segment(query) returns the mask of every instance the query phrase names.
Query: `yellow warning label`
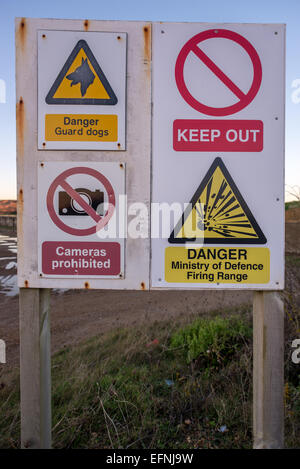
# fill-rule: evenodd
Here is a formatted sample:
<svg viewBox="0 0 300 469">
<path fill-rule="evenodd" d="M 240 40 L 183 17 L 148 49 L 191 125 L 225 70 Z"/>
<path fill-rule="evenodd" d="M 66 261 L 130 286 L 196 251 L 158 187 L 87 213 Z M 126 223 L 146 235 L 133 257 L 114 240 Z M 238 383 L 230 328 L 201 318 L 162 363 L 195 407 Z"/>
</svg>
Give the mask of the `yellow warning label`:
<svg viewBox="0 0 300 469">
<path fill-rule="evenodd" d="M 46 104 L 84 104 L 107 105 L 115 105 L 118 100 L 106 76 L 85 40 L 79 40 L 67 60 L 46 97 Z"/>
<path fill-rule="evenodd" d="M 165 251 L 165 281 L 172 283 L 206 283 L 210 284 L 217 283 L 221 284 L 225 283 L 238 284 L 264 284 L 269 282 L 270 276 L 270 253 L 268 248 L 252 247 L 209 247 L 191 248 L 190 247 L 167 247 Z"/>
<path fill-rule="evenodd" d="M 205 244 L 236 244 L 237 242 L 247 244 L 261 244 L 266 243 L 266 239 L 247 205 L 221 159 L 222 158 L 216 158 L 211 167 L 199 186 L 183 216 L 172 233 L 169 239 L 169 243 L 178 243 L 187 242 L 191 240 L 197 240 Z"/>
<path fill-rule="evenodd" d="M 115 142 L 118 138 L 118 115 L 78 114 L 47 114 L 45 117 L 45 137 L 46 141 L 101 141 Z"/>
</svg>

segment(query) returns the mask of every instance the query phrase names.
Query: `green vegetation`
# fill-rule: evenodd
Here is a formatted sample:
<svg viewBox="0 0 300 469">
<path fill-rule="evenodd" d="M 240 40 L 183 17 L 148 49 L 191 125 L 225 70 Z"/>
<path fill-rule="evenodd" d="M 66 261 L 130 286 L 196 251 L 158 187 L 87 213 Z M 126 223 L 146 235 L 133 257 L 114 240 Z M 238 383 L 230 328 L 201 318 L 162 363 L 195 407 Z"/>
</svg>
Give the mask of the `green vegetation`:
<svg viewBox="0 0 300 469">
<path fill-rule="evenodd" d="M 251 331 L 250 327 L 237 317 L 229 318 L 219 317 L 213 320 L 203 319 L 198 319 L 175 334 L 171 339 L 171 347 L 183 347 L 186 352 L 187 363 L 196 360 L 201 361 L 202 366 L 210 366 L 217 367 L 226 364 L 230 359 L 251 337 Z"/>
<path fill-rule="evenodd" d="M 290 210 L 288 209 L 300 207 L 300 201 L 296 200 L 288 202 L 285 203 L 285 210 Z"/>
<path fill-rule="evenodd" d="M 54 356 L 52 364 L 53 398 L 53 447 L 58 448 L 138 448 L 173 449 L 196 448 L 251 448 L 252 368 L 251 308 L 240 308 L 240 312 L 222 311 L 222 318 L 218 313 L 210 314 L 208 318 L 198 317 L 182 318 L 179 322 L 163 321 L 135 328 L 118 330 L 93 339 L 72 348 L 67 348 Z M 19 447 L 19 407 L 18 372 L 0 376 L 0 448 Z M 287 446 L 299 447 L 300 404 L 300 383 L 295 375 L 286 386 Z"/>
<path fill-rule="evenodd" d="M 300 267 L 300 257 L 295 255 L 287 255 L 285 256 L 286 264 L 289 266 Z"/>
</svg>

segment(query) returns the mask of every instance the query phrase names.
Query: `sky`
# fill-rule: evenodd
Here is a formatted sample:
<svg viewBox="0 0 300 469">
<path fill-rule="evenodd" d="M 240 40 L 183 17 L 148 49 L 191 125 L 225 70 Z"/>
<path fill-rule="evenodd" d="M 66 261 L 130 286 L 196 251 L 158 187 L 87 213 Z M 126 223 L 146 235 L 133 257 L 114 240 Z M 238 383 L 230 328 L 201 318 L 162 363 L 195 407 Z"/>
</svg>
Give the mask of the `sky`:
<svg viewBox="0 0 300 469">
<path fill-rule="evenodd" d="M 0 142 L 0 199 L 16 199 L 16 156 L 15 133 L 15 54 L 14 21 L 15 17 L 61 18 L 74 19 L 127 20 L 189 22 L 213 22 L 220 23 L 224 22 L 251 23 L 287 23 L 286 78 L 286 168 L 285 173 L 287 189 L 292 186 L 300 186 L 300 29 L 299 25 L 300 11 L 300 0 L 253 0 L 249 1 L 235 0 L 153 0 L 147 2 L 142 0 L 111 0 L 107 1 L 93 0 L 52 0 L 48 2 L 37 0 L 0 0 Z M 286 200 L 291 199 L 286 193 Z"/>
</svg>

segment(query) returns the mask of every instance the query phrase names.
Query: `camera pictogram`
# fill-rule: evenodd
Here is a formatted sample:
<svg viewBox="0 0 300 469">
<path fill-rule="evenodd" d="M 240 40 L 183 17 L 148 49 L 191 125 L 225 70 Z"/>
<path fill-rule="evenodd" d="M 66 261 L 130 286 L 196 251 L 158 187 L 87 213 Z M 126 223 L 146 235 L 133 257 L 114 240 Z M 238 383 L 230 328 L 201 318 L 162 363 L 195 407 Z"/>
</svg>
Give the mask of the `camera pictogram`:
<svg viewBox="0 0 300 469">
<path fill-rule="evenodd" d="M 88 215 L 85 210 L 81 207 L 79 203 L 71 197 L 68 193 L 64 191 L 59 191 L 59 215 L 68 216 L 78 216 L 76 215 L 86 216 Z M 92 208 L 96 211 L 96 213 L 102 216 L 103 214 L 104 193 L 99 190 L 95 190 L 94 192 L 84 188 L 78 188 L 74 190 L 79 193 L 83 200 Z"/>
</svg>

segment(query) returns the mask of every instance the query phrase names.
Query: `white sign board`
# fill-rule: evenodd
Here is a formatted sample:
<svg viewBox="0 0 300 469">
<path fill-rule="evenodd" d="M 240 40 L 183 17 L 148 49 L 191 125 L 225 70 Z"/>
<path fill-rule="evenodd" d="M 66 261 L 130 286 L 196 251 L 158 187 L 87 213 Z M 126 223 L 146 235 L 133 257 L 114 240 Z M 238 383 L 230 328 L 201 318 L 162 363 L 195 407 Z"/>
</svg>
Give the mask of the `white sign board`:
<svg viewBox="0 0 300 469">
<path fill-rule="evenodd" d="M 59 31 L 39 30 L 38 36 L 38 149 L 67 149 L 122 150 L 126 149 L 125 130 L 126 88 L 126 54 L 127 34 L 119 32 L 101 32 Z"/>
<path fill-rule="evenodd" d="M 22 288 L 111 289 L 148 290 L 150 285 L 150 239 L 148 218 L 144 217 L 143 235 L 129 236 L 126 228 L 138 226 L 138 207 L 142 201 L 145 212 L 150 213 L 151 99 L 151 24 L 143 22 L 80 20 L 61 20 L 30 18 L 17 18 L 16 23 L 16 68 L 17 136 L 18 212 L 18 286 Z M 129 109 L 125 114 L 126 101 Z"/>
<path fill-rule="evenodd" d="M 161 213 L 169 229 L 162 237 L 154 236 L 152 227 L 152 286 L 168 288 L 206 288 L 282 289 L 284 285 L 284 112 L 285 78 L 285 25 L 177 23 L 160 23 L 154 25 L 153 36 L 153 144 L 152 203 L 167 205 L 174 208 L 172 217 L 162 206 Z"/>
</svg>

